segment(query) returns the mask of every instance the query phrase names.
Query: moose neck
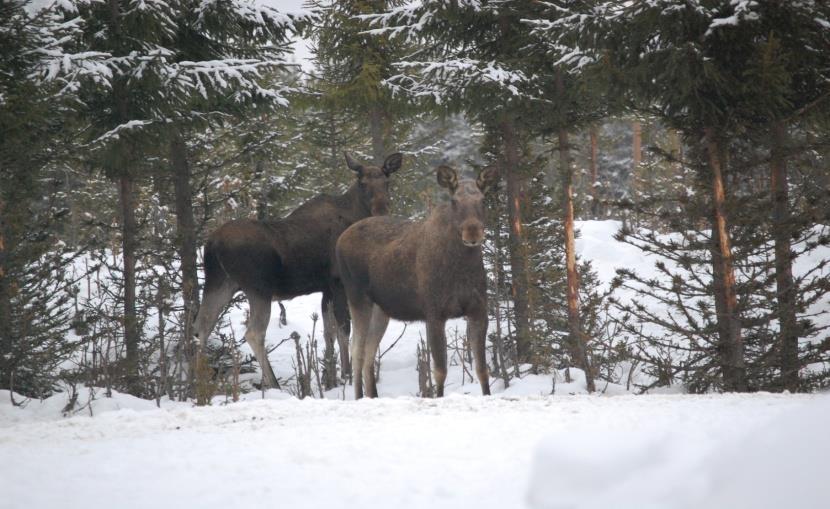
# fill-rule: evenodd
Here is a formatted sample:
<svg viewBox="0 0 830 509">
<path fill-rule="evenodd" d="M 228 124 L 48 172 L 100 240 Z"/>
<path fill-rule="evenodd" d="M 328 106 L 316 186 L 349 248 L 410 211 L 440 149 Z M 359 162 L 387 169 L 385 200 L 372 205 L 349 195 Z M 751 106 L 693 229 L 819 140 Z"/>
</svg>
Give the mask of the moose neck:
<svg viewBox="0 0 830 509">
<path fill-rule="evenodd" d="M 346 192 L 342 196 L 348 205 L 347 206 L 353 214 L 355 221 L 371 216 L 371 209 L 361 198 L 361 194 L 358 182 L 354 182 Z"/>
</svg>

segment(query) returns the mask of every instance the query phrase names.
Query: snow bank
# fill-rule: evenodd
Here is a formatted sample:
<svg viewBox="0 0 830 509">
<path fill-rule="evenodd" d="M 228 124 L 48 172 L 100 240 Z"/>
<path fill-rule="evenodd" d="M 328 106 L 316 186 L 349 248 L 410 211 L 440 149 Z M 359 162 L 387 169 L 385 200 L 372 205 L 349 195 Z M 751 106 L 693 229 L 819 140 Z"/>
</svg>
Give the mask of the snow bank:
<svg viewBox="0 0 830 509">
<path fill-rule="evenodd" d="M 268 399 L 202 408 L 179 403 L 143 410 L 124 409 L 41 422 L 11 422 L 0 415 L 0 467 L 3 509 L 190 508 L 202 509 L 261 506 L 384 509 L 448 508 L 505 509 L 564 507 L 583 508 L 603 507 L 643 509 L 767 507 L 766 501 L 799 489 L 805 498 L 776 506 L 809 508 L 820 476 L 827 471 L 817 459 L 828 455 L 826 434 L 811 439 L 828 421 L 827 396 L 757 394 L 697 396 L 510 396 L 486 398 L 453 394 L 439 401 L 399 396 L 360 401 Z M 804 437 L 791 436 L 798 425 L 804 425 Z M 732 503 L 736 498 L 753 503 Z"/>
<path fill-rule="evenodd" d="M 100 413 L 122 410 L 141 411 L 153 410 L 158 409 L 154 401 L 143 399 L 116 391 L 112 391 L 111 397 L 106 397 L 105 389 L 80 387 L 74 405 L 69 406 L 71 395 L 69 391 L 57 392 L 48 398 L 41 400 L 28 399 L 18 394 L 13 395 L 14 402 L 19 406 L 12 404 L 12 396 L 8 390 L 0 390 L 0 425 L 4 424 L 54 420 L 63 417 L 68 417 L 76 415 L 96 415 Z M 174 403 L 166 400 L 165 405 Z"/>
<path fill-rule="evenodd" d="M 734 420 L 722 415 L 710 415 L 703 423 L 680 411 L 669 423 L 664 416 L 644 416 L 632 421 L 621 415 L 617 419 L 592 424 L 577 434 L 569 429 L 549 436 L 537 450 L 528 495 L 528 504 L 535 509 L 588 509 L 613 507 L 618 508 L 656 509 L 733 508 L 743 507 L 757 509 L 791 507 L 806 509 L 826 508 L 828 501 L 825 486 L 830 445 L 825 426 L 830 420 L 830 396 L 825 395 L 791 409 L 767 421 L 759 413 L 751 412 Z"/>
</svg>

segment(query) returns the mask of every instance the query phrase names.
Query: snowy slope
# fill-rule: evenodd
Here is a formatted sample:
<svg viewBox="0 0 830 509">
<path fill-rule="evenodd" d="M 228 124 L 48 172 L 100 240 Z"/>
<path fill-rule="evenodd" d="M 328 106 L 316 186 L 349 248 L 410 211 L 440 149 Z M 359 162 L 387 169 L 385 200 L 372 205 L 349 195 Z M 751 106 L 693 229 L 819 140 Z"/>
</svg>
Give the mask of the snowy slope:
<svg viewBox="0 0 830 509">
<path fill-rule="evenodd" d="M 10 422 L 6 411 L 0 413 L 0 470 L 3 508 L 216 508 L 270 506 L 289 507 L 430 508 L 691 508 L 790 507 L 771 504 L 778 499 L 799 496 L 799 509 L 819 509 L 827 498 L 815 498 L 827 473 L 828 439 L 824 427 L 830 418 L 830 396 L 753 395 L 627 396 L 480 397 L 452 395 L 442 400 L 386 398 L 356 402 L 325 400 L 263 400 L 201 408 L 171 403 L 159 410 L 121 410 L 42 422 Z"/>
</svg>

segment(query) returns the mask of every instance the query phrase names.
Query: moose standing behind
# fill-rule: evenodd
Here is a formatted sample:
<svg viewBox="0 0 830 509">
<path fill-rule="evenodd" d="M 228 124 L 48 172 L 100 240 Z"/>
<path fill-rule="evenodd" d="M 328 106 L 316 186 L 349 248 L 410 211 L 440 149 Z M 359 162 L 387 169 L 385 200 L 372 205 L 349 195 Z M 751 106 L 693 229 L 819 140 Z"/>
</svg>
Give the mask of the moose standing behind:
<svg viewBox="0 0 830 509">
<path fill-rule="evenodd" d="M 484 240 L 484 193 L 497 183 L 499 176 L 495 167 L 483 169 L 476 180 L 466 179 L 459 181 L 454 169 L 441 165 L 437 170 L 438 183 L 449 190 L 452 196 L 451 202 L 437 206 L 425 221 L 415 222 L 393 217 L 374 217 L 363 220 L 349 227 L 337 241 L 336 252 L 340 275 L 347 297 L 353 323 L 353 333 L 351 349 L 355 396 L 376 397 L 377 391 L 374 369 L 374 358 L 390 318 L 407 321 L 426 321 L 428 341 L 432 354 L 437 396 L 443 396 L 447 369 L 447 346 L 444 327 L 447 319 L 467 316 L 467 337 L 472 342 L 477 374 L 483 395 L 490 395 L 488 371 L 485 354 L 485 343 L 488 324 L 485 269 L 483 263 L 481 246 Z"/>
<path fill-rule="evenodd" d="M 344 293 L 337 276 L 334 254 L 335 243 L 340 234 L 352 224 L 366 217 L 387 213 L 389 197 L 389 176 L 400 168 L 403 155 L 396 153 L 387 157 L 382 168 L 361 165 L 346 154 L 347 166 L 357 174 L 357 181 L 341 196 L 318 195 L 300 206 L 284 219 L 275 221 L 237 220 L 226 223 L 209 236 L 204 250 L 205 282 L 202 303 L 194 324 L 195 334 L 200 341 L 201 351 L 220 314 L 238 290 L 242 290 L 248 299 L 250 311 L 245 338 L 254 353 L 263 373 L 262 382 L 264 387 L 278 387 L 277 379 L 268 360 L 264 340 L 270 317 L 272 300 L 283 300 L 316 292 L 323 292 L 322 302 L 324 326 L 327 331 L 327 341 L 334 341 L 330 331 L 335 327 L 341 340 L 341 366 L 348 373 L 348 317 Z"/>
</svg>

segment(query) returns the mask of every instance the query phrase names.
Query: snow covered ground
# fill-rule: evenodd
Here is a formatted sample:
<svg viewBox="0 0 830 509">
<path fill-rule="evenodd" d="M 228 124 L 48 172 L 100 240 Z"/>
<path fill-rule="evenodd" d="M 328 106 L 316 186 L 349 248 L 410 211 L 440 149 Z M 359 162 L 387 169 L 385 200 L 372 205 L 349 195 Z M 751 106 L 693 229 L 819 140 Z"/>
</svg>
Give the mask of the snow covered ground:
<svg viewBox="0 0 830 509">
<path fill-rule="evenodd" d="M 774 508 L 826 509 L 824 482 L 828 477 L 830 396 L 755 395 L 537 396 L 483 398 L 453 394 L 440 401 L 403 397 L 359 401 L 270 399 L 199 408 L 182 403 L 166 403 L 161 409 L 118 393 L 94 414 L 62 419 L 55 413 L 35 419 L 38 401 L 21 410 L 10 408 L 6 392 L 0 395 L 0 506 L 7 508 L 215 508 L 242 507 L 479 508 Z"/>
<path fill-rule="evenodd" d="M 13 408 L 7 391 L 0 391 L 0 508 L 219 508 L 273 505 L 282 507 L 439 508 L 623 509 L 770 508 L 826 509 L 830 497 L 820 492 L 829 476 L 830 438 L 825 430 L 830 420 L 830 395 L 784 395 L 762 394 L 692 396 L 677 394 L 630 395 L 623 386 L 599 384 L 603 394 L 586 395 L 580 371 L 572 370 L 572 383 L 565 383 L 563 374 L 526 376 L 507 387 L 494 380 L 492 398 L 481 398 L 478 383 L 464 373 L 453 350 L 446 399 L 419 400 L 414 356 L 424 326 L 392 322 L 380 347 L 383 352 L 400 336 L 398 343 L 382 357 L 379 400 L 353 402 L 350 387 L 330 391 L 324 400 L 297 400 L 284 391 L 250 392 L 237 404 L 217 396 L 210 408 L 163 400 L 160 409 L 152 402 L 117 393 L 107 399 L 99 389 L 90 405 L 88 389 L 82 389 L 73 416 L 62 417 L 66 393 Z M 618 266 L 650 271 L 652 263 L 633 247 L 612 241 L 617 222 L 583 222 L 578 246 L 581 256 L 592 260 L 600 280 L 609 282 Z M 295 330 L 305 339 L 312 334 L 311 314 L 320 311 L 318 294 L 286 302 L 288 324 L 280 328 L 275 305 L 266 341 L 274 346 Z M 285 381 L 293 375 L 293 344 L 285 343 L 269 356 L 278 376 Z M 229 313 L 236 338 L 244 335 L 245 304 Z M 463 319 L 448 323 L 448 341 L 465 332 Z"/>
</svg>

